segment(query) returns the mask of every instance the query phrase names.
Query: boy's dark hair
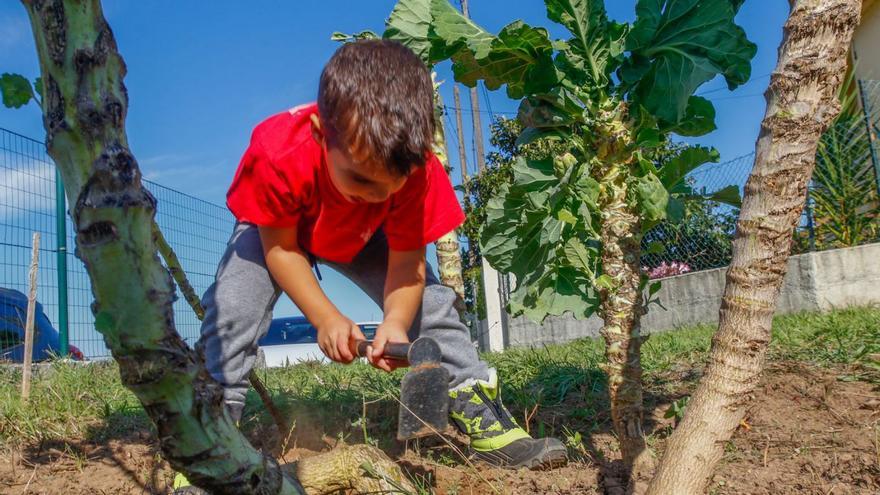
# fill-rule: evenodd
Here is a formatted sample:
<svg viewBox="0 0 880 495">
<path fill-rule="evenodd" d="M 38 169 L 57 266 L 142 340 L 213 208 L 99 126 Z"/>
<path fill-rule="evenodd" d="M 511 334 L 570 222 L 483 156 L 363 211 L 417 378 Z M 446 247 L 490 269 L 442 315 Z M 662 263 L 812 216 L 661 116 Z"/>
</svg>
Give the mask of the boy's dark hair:
<svg viewBox="0 0 880 495">
<path fill-rule="evenodd" d="M 328 144 L 346 149 L 355 161 L 379 163 L 389 171 L 399 176 L 407 175 L 411 167 L 424 165 L 433 140 L 434 129 L 433 84 L 426 66 L 410 49 L 395 41 L 370 39 L 348 43 L 339 48 L 326 65 L 321 75 L 318 93 L 318 109 Z"/>
</svg>

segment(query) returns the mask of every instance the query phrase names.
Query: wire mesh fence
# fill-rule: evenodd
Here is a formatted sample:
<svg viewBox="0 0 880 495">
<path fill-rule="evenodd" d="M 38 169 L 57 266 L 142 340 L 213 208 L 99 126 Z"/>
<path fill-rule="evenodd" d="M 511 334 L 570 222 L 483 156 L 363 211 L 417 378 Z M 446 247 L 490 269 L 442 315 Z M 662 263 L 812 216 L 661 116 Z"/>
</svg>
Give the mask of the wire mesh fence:
<svg viewBox="0 0 880 495">
<path fill-rule="evenodd" d="M 0 128 L 0 266 L 0 287 L 26 294 L 28 281 L 27 275 L 31 254 L 31 237 L 34 232 L 41 233 L 41 241 L 37 299 L 54 329 L 62 333 L 65 319 L 70 344 L 90 358 L 106 357 L 109 352 L 95 329 L 90 305 L 93 300 L 89 279 L 82 262 L 74 256 L 74 231 L 66 212 L 67 204 L 56 202 L 56 170 L 42 143 Z M 233 226 L 233 218 L 225 208 L 145 180 L 145 186 L 158 199 L 157 222 L 169 243 L 177 254 L 196 292 L 202 294 L 213 280 L 215 270 Z M 183 298 L 179 297 L 174 304 L 176 326 L 182 337 L 191 344 L 199 337 L 199 322 Z M 5 319 L 0 327 L 0 352 L 17 346 L 22 338 L 13 329 L 23 327 L 23 317 L 15 309 L 0 313 Z M 3 301 L 4 290 L 0 295 L 0 305 L 11 306 L 11 301 Z M 56 352 L 60 345 L 57 335 L 54 339 Z M 58 270 L 63 263 L 67 265 L 65 270 Z M 64 220 L 59 229 L 58 218 Z M 65 292 L 67 301 L 62 305 Z"/>
<path fill-rule="evenodd" d="M 823 136 L 818 147 L 815 170 L 805 200 L 805 206 L 800 223 L 794 234 L 793 253 L 800 253 L 817 250 L 856 246 L 880 240 L 880 203 L 877 198 L 880 187 L 880 148 L 877 137 L 880 132 L 880 81 L 874 80 L 855 81 L 848 100 L 843 103 L 843 112 Z M 731 244 L 738 210 L 730 206 L 710 201 L 689 205 L 684 221 L 674 225 L 663 223 L 645 235 L 645 247 L 658 240 L 665 248 L 661 253 L 644 255 L 642 262 L 650 277 L 656 278 L 727 266 L 732 254 Z M 701 167 L 689 175 L 690 184 L 700 192 L 709 193 L 730 185 L 736 185 L 742 194 L 754 161 L 754 152 L 725 162 Z"/>
<path fill-rule="evenodd" d="M 643 252 L 650 252 L 649 246 L 655 243 L 662 247 L 662 251 L 642 256 L 642 264 L 652 279 L 725 266 L 730 262 L 732 251 L 731 242 L 738 210 L 731 206 L 713 201 L 699 201 L 688 204 L 682 221 L 676 224 L 662 223 L 645 234 L 643 242 Z M 697 193 L 708 194 L 732 185 L 737 186 L 742 192 L 754 160 L 754 154 L 750 153 L 726 162 L 706 165 L 691 173 L 687 179 Z"/>
<path fill-rule="evenodd" d="M 32 234 L 38 231 L 42 237 L 38 278 L 38 299 L 48 319 L 57 330 L 67 329 L 70 343 L 91 359 L 109 354 L 99 334 L 95 331 L 90 306 L 92 297 L 89 280 L 82 263 L 73 255 L 73 230 L 63 202 L 58 202 L 56 170 L 42 143 L 0 128 L 0 288 L 26 293 Z M 795 234 L 795 252 L 857 245 L 880 240 L 880 175 L 878 135 L 880 131 L 880 81 L 858 81 L 857 104 L 849 117 L 841 118 L 823 137 L 802 220 Z M 145 185 L 158 199 L 157 223 L 176 252 L 197 293 L 202 294 L 210 284 L 235 220 L 225 208 L 145 180 Z M 675 225 L 661 224 L 645 235 L 645 247 L 656 241 L 664 246 L 663 251 L 643 256 L 642 263 L 652 278 L 727 266 L 732 255 L 731 242 L 738 212 L 734 207 L 709 201 L 690 205 L 683 221 Z M 710 193 L 734 184 L 742 192 L 754 160 L 754 153 L 700 168 L 687 177 L 697 192 Z M 181 296 L 174 304 L 178 332 L 192 345 L 198 337 L 200 324 Z M 0 353 L 19 342 L 21 337 L 9 328 L 22 327 L 24 315 L 13 311 L 0 311 Z M 0 290 L 0 307 L 4 306 L 4 291 Z M 503 291 L 510 287 L 503 281 Z"/>
</svg>

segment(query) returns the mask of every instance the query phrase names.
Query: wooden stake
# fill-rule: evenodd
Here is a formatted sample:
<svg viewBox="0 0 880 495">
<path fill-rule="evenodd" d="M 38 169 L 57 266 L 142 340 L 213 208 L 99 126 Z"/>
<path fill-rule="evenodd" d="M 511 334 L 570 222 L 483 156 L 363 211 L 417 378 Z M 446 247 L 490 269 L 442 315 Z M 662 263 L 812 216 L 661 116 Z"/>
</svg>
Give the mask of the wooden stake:
<svg viewBox="0 0 880 495">
<path fill-rule="evenodd" d="M 40 233 L 34 233 L 33 238 L 32 259 L 29 274 L 29 284 L 28 303 L 25 330 L 25 346 L 23 359 L 22 378 L 22 399 L 26 401 L 29 399 L 31 384 L 31 372 L 33 347 L 37 284 L 37 275 L 40 237 Z"/>
<path fill-rule="evenodd" d="M 460 169 L 462 177 L 462 184 L 466 184 L 468 176 L 468 170 L 465 146 L 463 124 L 460 93 L 457 84 L 453 82 L 453 94 L 455 109 L 455 117 L 457 129 L 458 147 Z"/>
</svg>

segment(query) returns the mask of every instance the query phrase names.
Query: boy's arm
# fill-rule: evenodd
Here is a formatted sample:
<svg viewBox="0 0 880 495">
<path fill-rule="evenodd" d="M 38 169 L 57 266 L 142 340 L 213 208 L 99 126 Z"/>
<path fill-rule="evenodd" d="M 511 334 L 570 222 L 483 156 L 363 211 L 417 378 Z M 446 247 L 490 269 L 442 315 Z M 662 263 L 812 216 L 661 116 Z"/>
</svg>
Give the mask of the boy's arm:
<svg viewBox="0 0 880 495">
<path fill-rule="evenodd" d="M 408 342 L 407 332 L 411 326 L 422 301 L 426 278 L 425 247 L 411 251 L 400 251 L 390 250 L 384 294 L 384 315 L 383 322 L 377 330 L 369 360 L 375 366 L 388 371 L 397 367 L 395 361 L 381 358 L 386 342 Z"/>
<path fill-rule="evenodd" d="M 278 284 L 316 328 L 318 333 L 318 343 L 324 353 L 334 361 L 346 363 L 351 362 L 355 356 L 350 352 L 349 339 L 364 339 L 362 332 L 356 324 L 341 314 L 326 296 L 314 276 L 308 258 L 298 244 L 296 228 L 278 228 L 258 227 L 268 269 L 274 279 Z"/>
</svg>

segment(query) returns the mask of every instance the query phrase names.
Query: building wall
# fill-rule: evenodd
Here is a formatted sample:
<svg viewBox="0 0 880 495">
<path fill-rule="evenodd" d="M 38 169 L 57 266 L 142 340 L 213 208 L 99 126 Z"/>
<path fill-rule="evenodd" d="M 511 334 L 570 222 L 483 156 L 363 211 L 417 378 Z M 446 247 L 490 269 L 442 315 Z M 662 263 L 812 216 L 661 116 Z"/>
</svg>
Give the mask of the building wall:
<svg viewBox="0 0 880 495">
<path fill-rule="evenodd" d="M 855 53 L 857 74 L 860 79 L 880 79 L 880 2 L 874 1 L 865 3 L 861 23 L 854 36 L 853 49 Z"/>
</svg>

